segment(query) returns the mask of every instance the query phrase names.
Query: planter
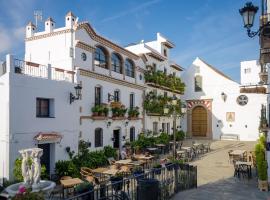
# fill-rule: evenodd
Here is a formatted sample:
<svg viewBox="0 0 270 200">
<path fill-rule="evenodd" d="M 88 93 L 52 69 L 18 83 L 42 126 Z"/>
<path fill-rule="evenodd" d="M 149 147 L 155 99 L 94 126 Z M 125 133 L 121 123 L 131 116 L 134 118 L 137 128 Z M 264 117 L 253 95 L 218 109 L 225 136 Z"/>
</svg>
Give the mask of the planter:
<svg viewBox="0 0 270 200">
<path fill-rule="evenodd" d="M 153 167 L 153 170 L 155 174 L 160 175 L 161 173 L 161 171 L 162 167 Z"/>
<path fill-rule="evenodd" d="M 136 179 L 137 181 L 143 178 L 144 178 L 144 171 L 135 171 L 133 174 L 133 175 Z"/>
<path fill-rule="evenodd" d="M 116 177 L 111 177 L 110 180 L 112 184 L 113 189 L 117 191 L 122 190 L 123 184 L 123 177 L 122 177 L 114 176 Z"/>
<path fill-rule="evenodd" d="M 258 180 L 258 187 L 260 191 L 268 191 L 268 181 L 267 180 L 261 181 L 263 180 Z"/>
<path fill-rule="evenodd" d="M 126 118 L 122 116 L 113 116 L 112 119 L 115 120 L 124 120 Z"/>
<path fill-rule="evenodd" d="M 139 118 L 137 117 L 128 117 L 129 120 L 139 120 Z"/>
<path fill-rule="evenodd" d="M 172 163 L 166 163 L 165 166 L 168 171 L 172 171 L 174 168 L 174 164 Z"/>
<path fill-rule="evenodd" d="M 92 119 L 95 120 L 104 120 L 108 118 L 105 116 L 94 116 L 93 114 Z"/>
</svg>

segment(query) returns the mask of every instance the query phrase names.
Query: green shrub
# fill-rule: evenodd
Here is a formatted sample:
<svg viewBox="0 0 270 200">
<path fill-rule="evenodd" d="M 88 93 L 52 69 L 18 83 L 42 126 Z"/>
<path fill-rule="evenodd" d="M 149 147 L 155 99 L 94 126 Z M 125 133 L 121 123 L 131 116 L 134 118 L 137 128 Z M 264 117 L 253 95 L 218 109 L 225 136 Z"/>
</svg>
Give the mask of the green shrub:
<svg viewBox="0 0 270 200">
<path fill-rule="evenodd" d="M 60 177 L 65 176 L 78 177 L 79 175 L 79 170 L 74 164 L 71 160 L 60 160 L 55 163 L 55 173 Z"/>
<path fill-rule="evenodd" d="M 114 157 L 112 158 L 117 158 L 117 153 L 116 149 L 112 148 L 114 147 L 109 146 L 105 146 L 103 150 L 104 150 L 104 153 L 107 158 Z"/>
<path fill-rule="evenodd" d="M 25 193 L 21 194 L 17 194 L 11 199 L 14 200 L 45 200 L 44 196 L 42 192 L 32 192 L 28 190 Z"/>
<path fill-rule="evenodd" d="M 178 131 L 176 133 L 176 141 L 181 141 L 185 139 L 185 132 L 182 130 Z"/>
<path fill-rule="evenodd" d="M 170 136 L 166 133 L 161 133 L 160 136 L 155 139 L 155 144 L 163 144 L 167 145 L 168 144 L 170 140 Z"/>
<path fill-rule="evenodd" d="M 264 144 L 261 143 L 261 141 L 258 141 L 260 142 L 256 144 L 255 149 L 256 160 L 258 175 L 259 180 L 267 180 L 267 161 L 265 159 L 265 148 Z"/>
</svg>

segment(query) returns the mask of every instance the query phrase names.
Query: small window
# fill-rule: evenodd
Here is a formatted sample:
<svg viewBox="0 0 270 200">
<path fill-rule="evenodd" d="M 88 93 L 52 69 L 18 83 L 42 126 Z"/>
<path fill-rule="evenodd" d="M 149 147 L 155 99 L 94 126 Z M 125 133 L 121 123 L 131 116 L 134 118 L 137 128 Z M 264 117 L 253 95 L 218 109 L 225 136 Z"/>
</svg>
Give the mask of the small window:
<svg viewBox="0 0 270 200">
<path fill-rule="evenodd" d="M 99 86 L 95 87 L 95 105 L 101 105 L 101 88 L 102 87 Z"/>
<path fill-rule="evenodd" d="M 162 123 L 162 132 L 166 132 L 166 123 Z"/>
<path fill-rule="evenodd" d="M 167 57 L 167 50 L 165 48 L 163 51 L 164 56 Z"/>
<path fill-rule="evenodd" d="M 167 74 L 167 68 L 164 67 L 164 74 Z"/>
<path fill-rule="evenodd" d="M 132 92 L 130 95 L 130 108 L 134 108 L 135 96 Z"/>
<path fill-rule="evenodd" d="M 158 132 L 158 122 L 153 122 L 153 133 L 157 134 Z"/>
<path fill-rule="evenodd" d="M 164 97 L 167 97 L 168 93 L 167 95 L 167 92 L 164 92 Z"/>
<path fill-rule="evenodd" d="M 173 77 L 177 76 L 176 75 L 176 72 L 173 72 Z"/>
<path fill-rule="evenodd" d="M 244 68 L 244 73 L 247 74 L 247 73 L 251 73 L 251 68 L 246 68 L 245 70 Z"/>
<path fill-rule="evenodd" d="M 202 90 L 202 77 L 200 76 L 196 76 L 194 79 L 195 89 L 194 87 L 195 92 L 201 92 Z"/>
<path fill-rule="evenodd" d="M 53 106 L 50 104 L 52 104 L 52 100 L 50 99 L 41 98 L 37 98 L 36 101 L 36 117 L 45 118 L 47 118 L 52 117 L 52 113 L 50 113 L 50 109 L 52 109 L 49 107 Z"/>
<path fill-rule="evenodd" d="M 95 55 L 95 60 L 94 62 L 95 66 L 102 67 L 102 68 L 106 68 L 106 69 L 108 68 L 107 61 L 107 57 L 106 50 L 102 47 L 98 46 L 97 48 L 96 46 Z"/>
<path fill-rule="evenodd" d="M 103 132 L 102 128 L 98 128 L 96 129 L 95 130 L 95 147 L 102 147 L 103 145 Z"/>
<path fill-rule="evenodd" d="M 156 71 L 156 65 L 157 64 L 153 63 L 153 71 Z"/>
<path fill-rule="evenodd" d="M 119 90 L 115 90 L 114 93 L 114 101 L 116 102 L 120 102 L 120 91 Z"/>
<path fill-rule="evenodd" d="M 121 59 L 119 55 L 115 53 L 114 52 L 111 56 L 111 59 L 112 71 L 119 73 L 122 73 L 122 66 Z"/>
<path fill-rule="evenodd" d="M 131 127 L 130 130 L 130 142 L 136 141 L 135 140 L 135 127 Z"/>
<path fill-rule="evenodd" d="M 167 123 L 167 134 L 170 134 L 170 123 Z"/>
<path fill-rule="evenodd" d="M 134 79 L 135 75 L 135 69 L 134 65 L 132 61 L 128 59 L 126 59 L 125 64 L 125 74 L 126 76 L 133 77 Z"/>
</svg>

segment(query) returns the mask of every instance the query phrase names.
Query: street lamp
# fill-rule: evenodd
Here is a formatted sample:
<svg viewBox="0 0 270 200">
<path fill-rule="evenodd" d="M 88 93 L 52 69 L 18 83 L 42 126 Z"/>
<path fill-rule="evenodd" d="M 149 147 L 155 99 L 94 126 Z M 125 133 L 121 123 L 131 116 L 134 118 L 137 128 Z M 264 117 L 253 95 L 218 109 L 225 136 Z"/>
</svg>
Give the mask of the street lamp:
<svg viewBox="0 0 270 200">
<path fill-rule="evenodd" d="M 172 113 L 173 119 L 173 158 L 176 159 L 176 122 L 177 116 L 176 107 L 178 103 L 178 101 L 176 97 L 177 96 L 173 96 L 173 98 L 171 102 L 171 105 L 167 105 L 164 107 L 164 111 L 163 111 L 165 115 L 168 115 L 170 111 L 169 107 L 172 107 L 173 111 Z M 186 105 L 183 103 L 181 103 L 181 113 L 186 113 Z"/>
</svg>

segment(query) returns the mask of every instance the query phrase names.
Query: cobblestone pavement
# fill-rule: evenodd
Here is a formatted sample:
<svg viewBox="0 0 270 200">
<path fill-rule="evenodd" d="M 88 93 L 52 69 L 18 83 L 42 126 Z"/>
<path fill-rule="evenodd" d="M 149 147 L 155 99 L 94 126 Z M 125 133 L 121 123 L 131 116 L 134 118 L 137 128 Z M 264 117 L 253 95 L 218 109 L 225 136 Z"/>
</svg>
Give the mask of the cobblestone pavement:
<svg viewBox="0 0 270 200">
<path fill-rule="evenodd" d="M 176 200 L 210 200 L 240 200 L 244 199 L 259 200 L 270 200 L 270 192 L 260 192 L 257 187 L 257 181 L 255 176 L 250 180 L 239 179 L 232 176 L 234 171 L 232 164 L 229 163 L 228 158 L 228 150 L 235 149 L 254 150 L 255 142 L 226 141 L 211 141 L 211 147 L 212 151 L 205 155 L 190 164 L 197 165 L 198 173 L 198 188 L 186 191 L 180 192 L 171 199 Z M 205 141 L 198 141 L 201 142 L 207 142 Z M 191 141 L 187 141 L 188 144 Z"/>
</svg>

